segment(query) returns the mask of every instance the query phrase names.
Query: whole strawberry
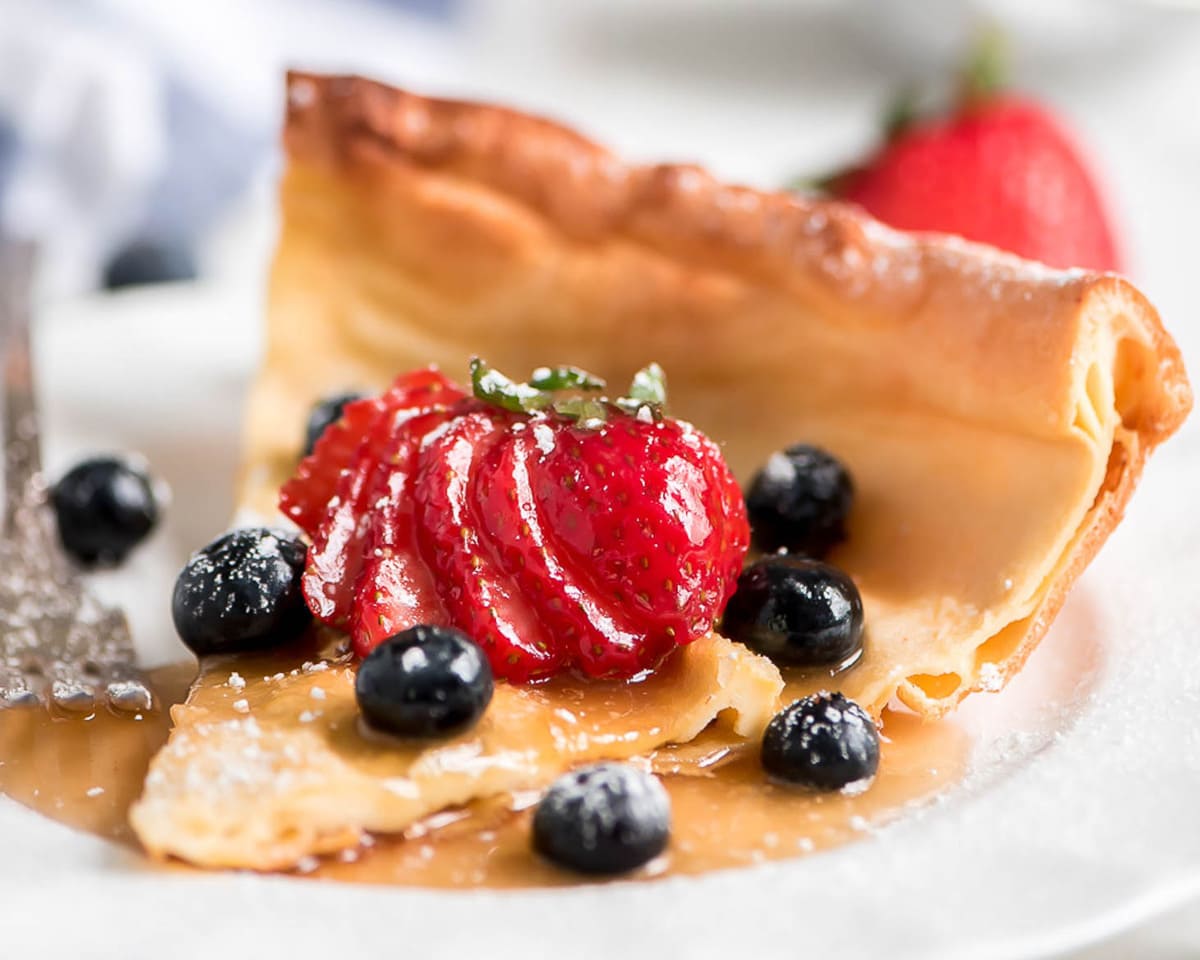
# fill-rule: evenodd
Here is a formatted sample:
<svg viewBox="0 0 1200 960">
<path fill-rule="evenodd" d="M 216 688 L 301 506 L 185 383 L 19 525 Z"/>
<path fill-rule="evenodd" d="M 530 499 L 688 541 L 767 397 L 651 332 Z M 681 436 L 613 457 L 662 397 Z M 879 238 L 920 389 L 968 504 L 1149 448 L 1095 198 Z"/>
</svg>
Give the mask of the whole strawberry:
<svg viewBox="0 0 1200 960">
<path fill-rule="evenodd" d="M 516 384 L 476 360 L 473 366 L 471 396 L 433 370 L 401 376 L 385 395 L 349 405 L 338 423 L 328 429 L 281 493 L 281 507 L 313 540 L 302 585 L 311 610 L 322 620 L 350 632 L 357 652 L 365 654 L 388 637 L 417 624 L 455 625 L 482 646 L 497 676 L 515 681 L 542 678 L 570 669 L 595 677 L 630 677 L 658 665 L 671 650 L 709 632 L 734 588 L 750 540 L 743 499 L 716 446 L 691 426 L 665 417 L 662 372 L 653 366 L 638 374 L 628 397 L 614 401 L 590 396 L 604 384 L 574 367 L 536 370 L 529 384 Z"/>
<path fill-rule="evenodd" d="M 1081 267 L 1099 271 L 1118 270 L 1121 264 L 1111 224 L 1096 182 L 1072 137 L 1047 108 L 1030 98 L 998 91 L 995 46 L 985 47 L 969 72 L 958 102 L 945 115 L 909 117 L 893 125 L 887 140 L 878 152 L 856 168 L 825 181 L 832 195 L 857 203 L 883 222 L 900 229 L 952 233 L 1058 267 Z"/>
</svg>

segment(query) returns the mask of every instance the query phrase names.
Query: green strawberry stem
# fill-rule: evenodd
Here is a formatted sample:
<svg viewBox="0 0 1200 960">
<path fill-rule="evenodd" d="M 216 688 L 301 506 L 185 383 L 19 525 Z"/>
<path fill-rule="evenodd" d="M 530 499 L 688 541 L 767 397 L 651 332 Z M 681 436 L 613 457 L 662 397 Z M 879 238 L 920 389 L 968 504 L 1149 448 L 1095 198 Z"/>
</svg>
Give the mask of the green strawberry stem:
<svg viewBox="0 0 1200 960">
<path fill-rule="evenodd" d="M 581 425 L 590 426 L 596 426 L 607 422 L 609 409 L 605 401 L 579 397 L 569 397 L 557 401 L 552 405 L 555 412 L 570 419 L 578 421 Z"/>
<path fill-rule="evenodd" d="M 1006 86 L 1010 72 L 1010 48 L 1008 40 L 1002 29 L 993 24 L 981 30 L 975 40 L 970 53 L 960 72 L 959 83 L 959 106 L 966 106 L 990 99 Z"/>
</svg>

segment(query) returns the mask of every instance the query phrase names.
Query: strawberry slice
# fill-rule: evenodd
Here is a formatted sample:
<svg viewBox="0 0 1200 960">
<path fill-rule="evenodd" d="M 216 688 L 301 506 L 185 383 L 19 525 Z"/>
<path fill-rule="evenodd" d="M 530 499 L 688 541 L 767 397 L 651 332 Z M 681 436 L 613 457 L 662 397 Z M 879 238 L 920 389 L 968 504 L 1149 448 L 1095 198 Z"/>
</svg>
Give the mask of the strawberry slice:
<svg viewBox="0 0 1200 960">
<path fill-rule="evenodd" d="M 281 512 L 312 537 L 325 519 L 328 505 L 336 492 L 343 473 L 355 458 L 364 437 L 382 417 L 386 408 L 382 398 L 374 397 L 352 402 L 346 406 L 340 419 L 327 428 L 315 445 L 312 454 L 302 459 L 294 476 L 281 487 L 279 503 Z"/>
<path fill-rule="evenodd" d="M 397 444 L 388 460 L 390 471 L 380 495 L 366 543 L 365 561 L 355 587 L 355 602 L 350 630 L 356 652 L 362 657 L 384 640 L 409 627 L 421 624 L 450 625 L 450 620 L 437 592 L 432 573 L 419 555 L 414 518 L 414 486 L 419 447 L 423 437 L 448 418 L 447 410 L 438 407 L 409 418 L 399 431 Z"/>
<path fill-rule="evenodd" d="M 354 610 L 354 589 L 364 559 L 364 545 L 370 529 L 370 508 L 391 473 L 389 460 L 409 422 L 419 411 L 434 410 L 444 412 L 464 394 L 434 369 L 415 371 L 397 379 L 385 395 L 348 404 L 341 420 L 328 428 L 281 492 L 281 509 L 309 534 L 313 544 L 301 586 L 313 614 L 330 625 L 345 626 Z"/>
<path fill-rule="evenodd" d="M 447 378 L 434 366 L 410 372 L 397 378 L 382 397 L 386 405 L 394 407 L 421 407 L 442 405 L 447 407 L 467 396 L 462 389 Z"/>
<path fill-rule="evenodd" d="M 316 617 L 333 626 L 344 627 L 353 611 L 354 587 L 364 560 L 364 544 L 371 522 L 370 505 L 374 503 L 387 480 L 389 472 L 385 451 L 393 445 L 408 418 L 406 410 L 390 410 L 375 422 L 361 442 L 350 467 L 342 473 L 324 519 L 313 535 L 301 587 L 309 606 Z"/>
<path fill-rule="evenodd" d="M 648 636 L 662 639 L 663 646 L 690 641 L 712 630 L 713 611 L 720 609 L 732 592 L 745 550 L 742 536 L 730 540 L 727 531 L 746 527 L 744 504 L 734 481 L 714 445 L 688 425 L 674 421 L 644 422 L 628 417 L 591 431 L 572 427 L 561 432 L 546 465 L 546 478 L 538 491 L 555 539 L 578 569 L 590 572 L 595 589 L 636 614 Z M 721 469 L 709 469 L 714 461 Z"/>
<path fill-rule="evenodd" d="M 483 534 L 491 541 L 505 570 L 566 653 L 589 676 L 629 676 L 653 666 L 675 643 L 668 639 L 666 646 L 647 644 L 644 631 L 626 617 L 621 606 L 596 593 L 593 583 L 558 556 L 540 511 L 534 483 L 543 455 L 529 430 L 511 434 L 493 447 L 480 471 L 475 490 Z M 545 437 L 551 428 L 544 422 L 533 427 Z"/>
<path fill-rule="evenodd" d="M 501 413 L 467 412 L 450 421 L 446 431 L 430 437 L 421 453 L 416 489 L 421 555 L 435 574 L 438 590 L 455 625 L 479 642 L 499 676 L 518 682 L 554 674 L 563 660 L 561 646 L 552 643 L 543 623 L 522 596 L 521 591 L 501 567 L 481 534 L 480 524 L 471 506 L 481 461 L 486 459 L 488 449 L 500 440 L 506 418 Z"/>
<path fill-rule="evenodd" d="M 344 408 L 342 417 L 323 432 L 310 455 L 302 459 L 294 476 L 285 483 L 280 492 L 280 510 L 312 537 L 326 516 L 328 505 L 336 493 L 344 471 L 351 467 L 359 452 L 362 441 L 388 410 L 454 403 L 464 397 L 463 391 L 432 367 L 400 376 L 382 396 L 355 401 Z"/>
</svg>

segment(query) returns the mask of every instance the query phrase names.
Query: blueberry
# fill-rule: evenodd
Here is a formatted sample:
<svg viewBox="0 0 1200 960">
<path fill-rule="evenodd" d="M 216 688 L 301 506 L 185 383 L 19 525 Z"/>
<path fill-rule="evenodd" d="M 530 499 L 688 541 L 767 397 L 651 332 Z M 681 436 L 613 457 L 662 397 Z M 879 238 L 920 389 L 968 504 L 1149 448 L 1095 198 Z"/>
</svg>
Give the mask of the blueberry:
<svg viewBox="0 0 1200 960">
<path fill-rule="evenodd" d="M 863 648 L 863 608 L 860 595 L 854 583 L 844 572 L 823 562 L 788 556 L 772 556 L 758 561 L 743 571 L 725 610 L 722 629 L 725 635 L 741 642 L 781 664 L 811 666 L 821 665 L 846 666 L 858 658 Z"/>
<path fill-rule="evenodd" d="M 359 665 L 355 687 L 358 704 L 367 723 L 373 728 L 399 736 L 427 738 L 445 737 L 464 730 L 476 723 L 491 702 L 494 686 L 492 670 L 480 647 L 460 631 L 450 628 L 420 625 L 407 629 L 377 646 Z"/>
<path fill-rule="evenodd" d="M 761 757 L 763 767 L 772 778 L 789 783 L 827 791 L 837 790 L 872 778 L 877 771 L 879 762 L 879 737 L 875 725 L 862 708 L 839 693 L 822 692 L 796 701 L 776 715 L 767 726 L 762 742 Z"/>
<path fill-rule="evenodd" d="M 561 777 L 552 785 L 535 812 L 532 829 L 534 849 L 554 863 L 582 873 L 602 875 L 628 872 L 650 861 L 665 849 L 670 831 L 670 802 L 666 791 L 654 776 L 631 766 L 614 763 L 603 763 L 577 769 Z"/>
<path fill-rule="evenodd" d="M 814 446 L 796 445 L 771 455 L 763 469 L 753 479 L 746 497 L 747 509 L 755 546 L 766 553 L 782 549 L 820 558 L 845 537 L 845 521 L 853 500 L 853 484 L 844 466 L 826 451 Z"/>
<path fill-rule="evenodd" d="M 106 267 L 103 280 L 106 289 L 117 289 L 123 287 L 194 279 L 197 273 L 194 260 L 187 248 L 177 243 L 155 240 L 137 240 L 120 249 Z"/>
<path fill-rule="evenodd" d="M 298 638 L 312 621 L 300 588 L 306 557 L 306 545 L 283 532 L 264 528 L 246 528 L 227 533 L 193 555 L 178 577 L 173 592 L 172 612 L 175 626 L 183 642 L 197 655 L 239 652 L 277 646 Z"/>
<path fill-rule="evenodd" d="M 65 549 L 80 563 L 86 566 L 113 566 L 122 562 L 131 550 L 144 540 L 158 520 L 158 506 L 151 481 L 145 473 L 124 461 L 113 457 L 99 457 L 80 462 L 64 475 L 51 491 L 51 501 L 56 512 L 59 535 Z"/>
<path fill-rule="evenodd" d="M 311 454 L 316 443 L 327 428 L 340 419 L 347 405 L 363 398 L 363 393 L 347 392 L 325 398 L 317 402 L 310 412 L 306 427 L 304 452 L 305 456 Z"/>
</svg>

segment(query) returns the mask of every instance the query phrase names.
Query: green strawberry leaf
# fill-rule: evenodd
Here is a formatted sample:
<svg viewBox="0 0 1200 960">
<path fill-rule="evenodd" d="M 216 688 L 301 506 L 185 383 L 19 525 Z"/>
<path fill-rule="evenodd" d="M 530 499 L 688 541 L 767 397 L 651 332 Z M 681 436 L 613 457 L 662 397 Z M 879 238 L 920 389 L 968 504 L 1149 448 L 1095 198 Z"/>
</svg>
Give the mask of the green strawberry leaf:
<svg viewBox="0 0 1200 960">
<path fill-rule="evenodd" d="M 655 362 L 635 373 L 627 396 L 612 400 L 604 396 L 595 397 L 575 396 L 555 397 L 561 391 L 599 391 L 606 387 L 604 380 L 576 367 L 562 366 L 553 368 L 543 367 L 534 370 L 528 383 L 518 383 L 491 367 L 481 358 L 475 357 L 469 362 L 473 393 L 476 398 L 514 413 L 533 413 L 550 409 L 562 416 L 575 420 L 584 428 L 595 428 L 607 422 L 612 408 L 617 408 L 631 415 L 654 420 L 663 419 L 666 400 L 666 377 L 661 367 Z"/>
<path fill-rule="evenodd" d="M 661 366 L 653 362 L 634 374 L 628 396 L 632 400 L 651 405 L 664 406 L 667 398 L 666 385 L 666 376 Z"/>
<path fill-rule="evenodd" d="M 540 367 L 532 372 L 528 385 L 541 390 L 553 391 L 562 390 L 584 390 L 588 391 L 603 390 L 606 386 L 606 381 L 579 368 L 570 366 Z"/>
<path fill-rule="evenodd" d="M 479 399 L 515 413 L 531 413 L 551 407 L 554 399 L 550 393 L 525 384 L 514 382 L 479 358 L 475 357 L 469 362 L 473 394 Z"/>
</svg>

